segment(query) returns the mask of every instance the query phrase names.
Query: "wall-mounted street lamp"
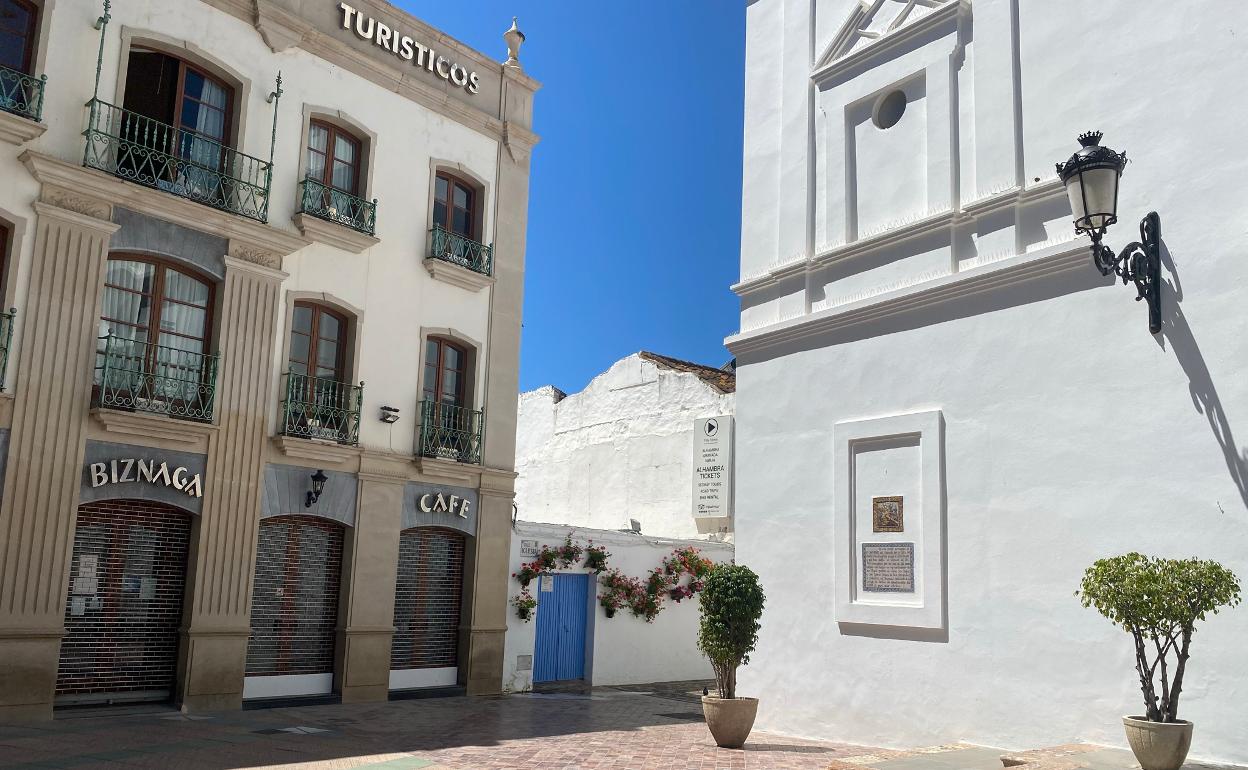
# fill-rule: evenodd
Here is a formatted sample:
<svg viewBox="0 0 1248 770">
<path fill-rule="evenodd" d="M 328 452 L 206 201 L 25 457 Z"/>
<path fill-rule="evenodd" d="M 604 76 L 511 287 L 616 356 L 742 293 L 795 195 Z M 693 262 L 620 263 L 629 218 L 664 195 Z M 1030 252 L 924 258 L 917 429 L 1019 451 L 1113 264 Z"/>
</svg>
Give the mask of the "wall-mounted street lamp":
<svg viewBox="0 0 1248 770">
<path fill-rule="evenodd" d="M 1057 164 L 1057 171 L 1068 193 L 1077 233 L 1088 233 L 1092 240 L 1091 249 L 1095 265 L 1103 275 L 1117 274 L 1125 285 L 1131 280 L 1138 290 L 1137 300 L 1147 300 L 1150 330 L 1154 335 L 1161 331 L 1160 288 L 1160 218 L 1156 212 L 1149 213 L 1140 223 L 1141 240 L 1131 243 L 1118 255 L 1101 241 L 1109 226 L 1117 222 L 1119 181 L 1127 160 L 1125 152 L 1119 153 L 1099 145 L 1103 133 L 1095 131 L 1079 135 L 1081 149 L 1065 162 Z"/>
<path fill-rule="evenodd" d="M 328 478 L 322 470 L 318 469 L 315 473 L 311 475 L 312 489 L 308 491 L 305 501 L 305 507 L 309 508 L 318 501 L 323 491 Z"/>
</svg>

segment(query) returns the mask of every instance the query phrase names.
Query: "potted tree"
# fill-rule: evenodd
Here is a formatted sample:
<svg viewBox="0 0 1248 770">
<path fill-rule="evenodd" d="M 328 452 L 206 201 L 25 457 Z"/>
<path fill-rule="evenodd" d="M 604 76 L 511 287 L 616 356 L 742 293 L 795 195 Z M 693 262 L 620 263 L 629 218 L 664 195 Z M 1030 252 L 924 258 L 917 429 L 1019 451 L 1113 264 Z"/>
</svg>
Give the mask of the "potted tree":
<svg viewBox="0 0 1248 770">
<path fill-rule="evenodd" d="M 1131 553 L 1098 561 L 1086 570 L 1078 595 L 1084 607 L 1092 607 L 1133 636 L 1136 667 L 1144 700 L 1145 714 L 1123 718 L 1127 738 L 1142 770 L 1179 770 L 1190 748 L 1193 724 L 1176 717 L 1196 622 L 1240 602 L 1240 585 L 1236 576 L 1217 562 L 1193 559 L 1171 560 Z"/>
<path fill-rule="evenodd" d="M 736 672 L 738 667 L 749 662 L 749 656 L 756 646 L 765 597 L 757 575 L 744 565 L 721 564 L 712 569 L 699 596 L 701 617 L 697 643 L 699 648 L 711 662 L 716 678 L 717 696 L 703 696 L 702 701 L 706 721 L 717 745 L 726 748 L 739 748 L 743 746 L 752 728 L 756 715 L 758 703 L 757 698 L 738 698 L 736 692 Z"/>
</svg>

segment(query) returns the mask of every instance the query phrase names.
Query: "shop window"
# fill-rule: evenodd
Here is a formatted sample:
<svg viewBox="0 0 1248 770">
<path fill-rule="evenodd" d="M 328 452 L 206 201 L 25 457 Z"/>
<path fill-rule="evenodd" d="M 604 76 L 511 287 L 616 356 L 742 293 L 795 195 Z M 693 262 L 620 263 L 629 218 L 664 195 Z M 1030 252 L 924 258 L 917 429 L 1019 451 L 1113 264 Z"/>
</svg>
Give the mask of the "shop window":
<svg viewBox="0 0 1248 770">
<path fill-rule="evenodd" d="M 31 74 L 35 48 L 36 27 L 38 16 L 38 8 L 27 0 L 0 0 L 0 66 L 20 73 Z M 8 80 L 0 76 L 0 100 L 8 96 L 4 89 L 8 84 Z"/>
<path fill-rule="evenodd" d="M 478 240 L 477 216 L 479 196 L 475 186 L 465 180 L 440 170 L 436 175 L 433 218 L 434 226 L 471 240 Z"/>
<path fill-rule="evenodd" d="M 127 255 L 108 259 L 100 323 L 100 344 L 96 375 L 97 405 L 159 412 L 192 419 L 211 420 L 215 381 L 216 356 L 209 355 L 213 285 L 189 272 L 160 260 Z"/>
</svg>

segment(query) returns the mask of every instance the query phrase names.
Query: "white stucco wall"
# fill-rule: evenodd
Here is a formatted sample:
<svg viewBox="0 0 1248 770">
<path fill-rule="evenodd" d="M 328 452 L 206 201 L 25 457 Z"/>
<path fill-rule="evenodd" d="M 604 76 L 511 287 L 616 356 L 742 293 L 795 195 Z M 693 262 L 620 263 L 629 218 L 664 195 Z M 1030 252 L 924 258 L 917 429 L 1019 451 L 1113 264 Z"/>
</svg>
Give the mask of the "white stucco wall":
<svg viewBox="0 0 1248 770">
<path fill-rule="evenodd" d="M 806 77 L 856 1 L 757 0 L 748 6 L 746 185 L 788 151 L 802 152 L 819 187 L 815 195 L 747 196 L 742 251 L 742 332 L 728 341 L 738 359 L 736 559 L 758 570 L 768 597 L 759 649 L 741 675 L 741 691 L 763 698 L 756 728 L 882 746 L 910 746 L 959 740 L 1012 749 L 1081 741 L 1125 746 L 1120 716 L 1141 711 L 1129 637 L 1072 596 L 1084 568 L 1097 558 L 1134 550 L 1164 556 L 1214 558 L 1248 579 L 1248 271 L 1243 249 L 1248 165 L 1238 127 L 1247 106 L 1227 97 L 1227 86 L 1248 76 L 1248 7 L 1111 2 L 976 0 L 904 46 L 877 41 L 885 52 L 847 66 L 811 94 L 815 112 L 774 113 L 789 57 L 803 61 Z M 840 422 L 931 411 L 944 415 L 944 468 L 940 492 L 920 504 L 943 506 L 945 622 L 940 630 L 841 623 L 836 614 L 835 426 Z M 1163 332 L 1153 337 L 1135 291 L 1100 277 L 1075 234 L 1052 167 L 1077 149 L 1076 134 L 1095 128 L 1133 159 L 1123 176 L 1119 221 L 1105 240 L 1117 250 L 1138 237 L 1139 218 L 1156 209 L 1163 221 Z M 926 77 L 926 94 L 902 118 L 925 117 L 928 138 L 905 149 L 923 160 L 922 175 L 899 166 L 898 186 L 924 185 L 927 207 L 907 188 L 890 223 L 874 241 L 853 232 L 845 191 L 855 189 L 842 130 L 855 101 L 917 77 Z M 1180 715 L 1196 723 L 1192 757 L 1248 763 L 1248 668 L 1243 661 L 1248 609 L 1240 608 L 1206 621 L 1194 640 Z M 752 284 L 749 279 L 792 256 L 775 246 L 776 234 L 790 228 L 810 232 L 810 247 L 792 270 Z M 786 20 L 816 18 L 813 46 L 790 46 Z M 809 157 L 806 131 L 797 131 L 799 146 L 779 127 L 808 123 L 817 153 Z M 869 185 L 872 207 L 888 192 Z M 1119 44 L 1077 44 L 1100 35 Z M 884 169 L 873 148 L 861 157 Z"/>
<path fill-rule="evenodd" d="M 517 438 L 517 503 L 521 517 L 528 520 L 613 530 L 627 529 L 631 518 L 639 521 L 644 534 L 666 537 L 699 537 L 692 509 L 695 419 L 733 414 L 734 394 L 724 393 L 690 373 L 669 369 L 635 354 L 619 361 L 580 392 L 561 399 L 551 386 L 521 394 Z"/>
<path fill-rule="evenodd" d="M 586 677 L 593 685 L 618 685 L 714 678 L 709 663 L 695 647 L 699 615 L 697 597 L 677 603 L 668 599 L 652 624 L 634 616 L 625 608 L 609 619 L 597 601 L 596 576 L 590 575 L 590 590 L 595 598 L 594 609 L 588 619 Z M 694 546 L 715 563 L 730 562 L 734 553 L 731 544 L 666 539 L 581 528 L 518 521 L 512 532 L 510 563 L 512 573 L 532 557 L 521 556 L 522 540 L 538 540 L 540 545 L 559 546 L 571 532 L 574 541 L 585 546 L 591 538 L 595 545 L 605 545 L 611 554 L 609 566 L 641 580 L 677 547 Z M 532 668 L 521 670 L 518 657 L 534 655 L 537 615 L 529 622 L 521 621 L 509 605 L 505 647 L 503 685 L 508 693 L 532 690 Z M 520 584 L 512 578 L 509 584 L 509 597 L 519 593 Z M 539 588 L 536 582 L 529 587 L 535 596 Z"/>
</svg>

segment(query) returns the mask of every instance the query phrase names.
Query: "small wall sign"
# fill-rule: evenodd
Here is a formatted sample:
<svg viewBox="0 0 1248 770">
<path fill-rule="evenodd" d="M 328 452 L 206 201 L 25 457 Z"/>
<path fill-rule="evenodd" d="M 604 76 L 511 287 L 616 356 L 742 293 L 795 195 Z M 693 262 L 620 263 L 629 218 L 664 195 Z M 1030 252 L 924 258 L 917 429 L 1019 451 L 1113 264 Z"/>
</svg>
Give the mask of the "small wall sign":
<svg viewBox="0 0 1248 770">
<path fill-rule="evenodd" d="M 904 532 L 904 509 L 902 496 L 888 496 L 872 498 L 872 529 L 874 533 Z"/>
<path fill-rule="evenodd" d="M 539 540 L 522 540 L 520 551 L 522 556 L 537 556 L 539 552 Z"/>
<path fill-rule="evenodd" d="M 128 459 L 115 459 L 108 462 L 97 462 L 89 464 L 89 472 L 92 489 L 111 484 L 140 482 L 160 486 L 171 487 L 193 498 L 203 498 L 201 474 L 191 475 L 187 467 L 177 466 L 171 470 L 167 461 Z"/>
<path fill-rule="evenodd" d="M 423 513 L 445 512 L 457 515 L 461 518 L 467 519 L 471 501 L 456 495 L 450 495 L 440 492 L 423 494 L 419 500 L 419 507 Z"/>
</svg>

